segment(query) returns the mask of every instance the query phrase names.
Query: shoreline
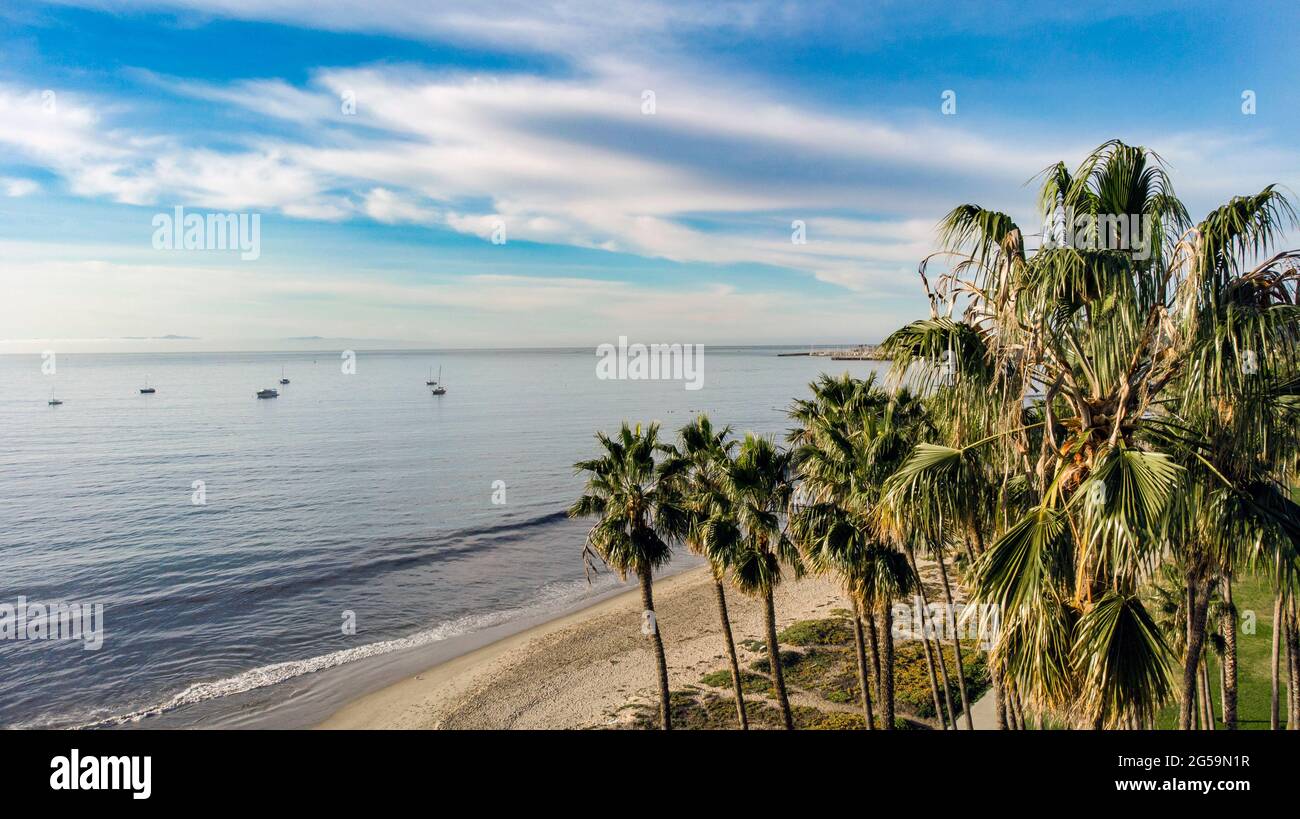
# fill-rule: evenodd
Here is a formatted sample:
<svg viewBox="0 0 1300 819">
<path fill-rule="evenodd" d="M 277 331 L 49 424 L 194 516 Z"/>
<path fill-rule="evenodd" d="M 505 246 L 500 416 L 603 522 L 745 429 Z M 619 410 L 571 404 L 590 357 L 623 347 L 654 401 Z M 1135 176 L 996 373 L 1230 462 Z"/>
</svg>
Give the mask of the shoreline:
<svg viewBox="0 0 1300 819">
<path fill-rule="evenodd" d="M 633 584 L 627 590 L 587 607 L 544 622 L 435 665 L 388 686 L 350 700 L 315 727 L 322 729 L 570 729 L 620 726 L 631 718 L 631 705 L 653 703 L 657 695 L 653 658 L 647 641 L 640 635 L 641 609 L 639 589 Z M 672 689 L 698 683 L 700 676 L 725 662 L 725 645 L 720 631 L 712 574 L 707 566 L 699 566 L 655 581 L 656 614 L 663 631 Z M 808 577 L 784 582 L 774 593 L 779 629 L 796 620 L 827 616 L 831 610 L 847 606 L 840 588 L 828 579 Z M 761 603 L 727 588 L 727 600 L 736 642 L 759 638 L 763 628 Z"/>
<path fill-rule="evenodd" d="M 187 727 L 299 729 L 311 729 L 354 702 L 410 678 L 572 616 L 578 615 L 628 593 L 633 586 L 617 583 L 570 600 L 557 607 L 530 611 L 531 606 L 513 610 L 517 615 L 483 628 L 474 628 L 451 636 L 391 651 L 383 651 L 290 678 L 268 686 L 258 686 L 162 712 L 120 727 Z M 683 555 L 666 567 L 659 585 L 702 565 L 694 556 Z M 418 637 L 420 632 L 377 641 L 381 643 Z M 372 647 L 378 643 L 366 643 L 358 648 Z M 615 580 L 612 574 L 601 572 L 604 577 Z"/>
</svg>

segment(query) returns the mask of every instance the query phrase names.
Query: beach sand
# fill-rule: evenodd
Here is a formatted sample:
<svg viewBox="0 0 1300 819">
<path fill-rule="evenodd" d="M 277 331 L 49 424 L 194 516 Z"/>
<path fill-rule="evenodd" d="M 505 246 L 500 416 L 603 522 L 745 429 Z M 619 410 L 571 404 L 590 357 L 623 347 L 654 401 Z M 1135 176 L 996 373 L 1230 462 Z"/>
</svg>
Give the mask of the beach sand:
<svg viewBox="0 0 1300 819">
<path fill-rule="evenodd" d="M 318 727 L 329 729 L 568 729 L 617 726 L 631 719 L 628 703 L 655 703 L 657 695 L 654 659 L 649 641 L 641 634 L 641 601 L 638 587 L 629 582 L 629 591 L 567 616 L 543 624 L 434 667 L 346 705 Z M 655 581 L 655 607 L 666 650 L 671 688 L 697 683 L 702 674 L 726 667 L 725 643 L 721 633 L 712 576 L 707 566 Z M 841 590 L 832 579 L 806 578 L 781 584 L 774 595 L 779 629 L 796 620 L 829 617 L 832 610 L 849 606 Z M 729 588 L 727 598 L 736 642 L 762 638 L 762 604 Z M 765 655 L 741 650 L 741 660 Z"/>
</svg>

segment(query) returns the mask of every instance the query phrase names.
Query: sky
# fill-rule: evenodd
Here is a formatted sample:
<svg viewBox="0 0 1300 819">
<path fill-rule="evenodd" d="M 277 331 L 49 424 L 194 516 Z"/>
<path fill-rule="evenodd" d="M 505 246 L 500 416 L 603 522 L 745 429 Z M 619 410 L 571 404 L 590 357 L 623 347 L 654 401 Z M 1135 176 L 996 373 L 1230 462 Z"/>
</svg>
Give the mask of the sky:
<svg viewBox="0 0 1300 819">
<path fill-rule="evenodd" d="M 1058 160 L 1073 166 L 1111 137 L 1157 150 L 1193 216 L 1272 182 L 1300 191 L 1298 57 L 1288 38 L 1300 21 L 1298 4 L 1143 3 L 777 2 L 433 2 L 300 0 L 77 0 L 48 4 L 8 0 L 0 8 L 0 353 L 41 350 L 52 342 L 92 349 L 247 349 L 346 337 L 375 346 L 488 347 L 585 346 L 618 340 L 719 344 L 821 344 L 873 342 L 927 310 L 916 267 L 935 247 L 935 225 L 954 205 L 971 202 L 1010 213 L 1027 231 L 1036 224 L 1034 176 Z M 258 253 L 158 247 L 156 219 L 180 206 L 185 214 L 242 214 L 259 219 Z"/>
</svg>

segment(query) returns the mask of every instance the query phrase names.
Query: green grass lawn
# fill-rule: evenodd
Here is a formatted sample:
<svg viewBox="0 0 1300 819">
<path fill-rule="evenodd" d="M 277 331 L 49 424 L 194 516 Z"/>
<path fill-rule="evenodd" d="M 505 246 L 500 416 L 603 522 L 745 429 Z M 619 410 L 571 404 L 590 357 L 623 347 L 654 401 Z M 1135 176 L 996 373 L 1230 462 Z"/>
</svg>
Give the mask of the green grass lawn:
<svg viewBox="0 0 1300 819">
<path fill-rule="evenodd" d="M 1234 582 L 1233 596 L 1239 613 L 1238 648 L 1238 727 L 1244 730 L 1268 730 L 1270 717 L 1273 594 L 1268 580 L 1262 577 L 1246 576 Z M 1220 673 L 1217 658 L 1211 650 L 1208 669 L 1217 730 L 1222 728 Z M 1178 708 L 1176 703 L 1162 712 L 1156 727 L 1169 729 L 1176 728 L 1178 723 Z M 1286 724 L 1286 677 L 1283 663 L 1279 700 L 1282 725 Z M 1256 620 L 1254 634 L 1242 633 L 1249 610 L 1254 612 Z M 1181 665 L 1175 672 L 1181 673 Z"/>
</svg>

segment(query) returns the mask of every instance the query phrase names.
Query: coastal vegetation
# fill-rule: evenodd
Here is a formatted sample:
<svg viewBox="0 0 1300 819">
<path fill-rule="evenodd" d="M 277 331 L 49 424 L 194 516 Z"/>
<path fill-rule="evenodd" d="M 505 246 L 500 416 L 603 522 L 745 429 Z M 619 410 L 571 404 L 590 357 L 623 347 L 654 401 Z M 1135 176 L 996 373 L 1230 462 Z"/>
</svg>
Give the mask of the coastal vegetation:
<svg viewBox="0 0 1300 819">
<path fill-rule="evenodd" d="M 678 542 L 707 557 L 714 575 L 730 667 L 688 690 L 669 691 L 659 630 L 650 633 L 660 669 L 659 723 L 709 727 L 721 700 L 739 726 L 895 728 L 902 712 L 940 728 L 973 728 L 972 704 L 988 685 L 998 728 L 1241 727 L 1244 712 L 1274 728 L 1300 729 L 1300 671 L 1296 592 L 1300 582 L 1300 509 L 1295 500 L 1300 400 L 1300 251 L 1277 249 L 1286 231 L 1298 227 L 1291 200 L 1275 186 L 1230 200 L 1193 222 L 1158 154 L 1112 140 L 1071 169 L 1059 162 L 1040 175 L 1040 230 L 1027 233 L 1005 213 L 969 204 L 956 207 L 939 225 L 939 247 L 918 269 L 931 314 L 897 330 L 880 345 L 892 363 L 888 379 L 821 376 L 788 410 L 792 425 L 784 444 L 751 433 L 738 442 L 701 415 L 671 443 L 660 443 L 657 426 L 624 428 L 615 440 L 600 435 L 602 458 L 578 464 L 589 486 L 570 513 L 596 517 L 586 549 L 619 571 L 637 574 L 649 613 L 653 572 Z M 848 606 L 839 619 L 797 623 L 779 634 L 772 592 L 783 579 L 809 573 L 835 578 Z M 726 585 L 764 601 L 762 655 L 743 668 L 726 615 Z M 959 632 L 958 600 L 995 615 L 971 641 Z M 824 716 L 790 704 L 790 687 L 844 707 Z M 915 602 L 920 629 L 900 630 L 894 607 Z"/>
<path fill-rule="evenodd" d="M 793 647 L 782 651 L 782 663 L 791 695 L 799 699 L 791 708 L 796 728 L 864 730 L 868 725 L 855 704 L 861 701 L 849 611 L 840 610 L 831 617 L 796 622 L 778 634 L 782 645 Z M 736 728 L 736 718 L 725 693 L 733 687 L 730 669 L 720 668 L 681 685 L 672 692 L 673 723 L 676 728 L 725 729 Z M 902 642 L 896 673 L 900 713 L 894 727 L 903 731 L 937 727 L 924 656 L 917 642 Z M 755 640 L 752 648 L 740 647 L 750 669 L 742 672 L 749 721 L 757 728 L 781 729 L 784 723 L 770 680 L 765 641 Z M 988 690 L 988 674 L 982 658 L 974 652 L 967 669 L 972 700 Z M 633 704 L 630 727 L 649 728 L 658 725 L 658 708 Z M 949 648 L 945 656 L 950 668 L 954 657 Z"/>
</svg>

